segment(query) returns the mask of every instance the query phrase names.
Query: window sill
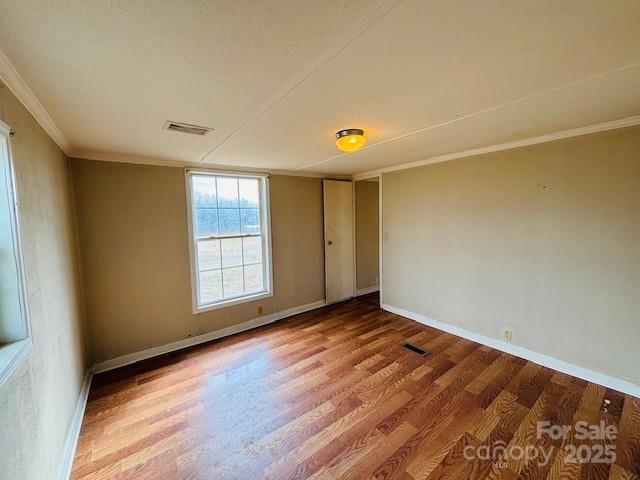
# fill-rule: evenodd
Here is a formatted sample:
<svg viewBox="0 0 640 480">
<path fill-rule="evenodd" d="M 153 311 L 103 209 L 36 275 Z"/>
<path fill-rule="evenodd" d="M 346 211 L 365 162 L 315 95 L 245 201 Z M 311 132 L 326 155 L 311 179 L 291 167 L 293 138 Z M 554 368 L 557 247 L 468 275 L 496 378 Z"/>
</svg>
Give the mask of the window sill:
<svg viewBox="0 0 640 480">
<path fill-rule="evenodd" d="M 220 302 L 214 304 L 199 306 L 194 306 L 193 313 L 197 314 L 241 304 L 255 301 L 273 296 L 273 291 L 263 292 L 257 294 L 228 300 Z"/>
<path fill-rule="evenodd" d="M 32 342 L 30 338 L 23 340 L 0 346 L 0 388 L 4 384 L 22 361 L 30 350 L 32 346 Z"/>
</svg>

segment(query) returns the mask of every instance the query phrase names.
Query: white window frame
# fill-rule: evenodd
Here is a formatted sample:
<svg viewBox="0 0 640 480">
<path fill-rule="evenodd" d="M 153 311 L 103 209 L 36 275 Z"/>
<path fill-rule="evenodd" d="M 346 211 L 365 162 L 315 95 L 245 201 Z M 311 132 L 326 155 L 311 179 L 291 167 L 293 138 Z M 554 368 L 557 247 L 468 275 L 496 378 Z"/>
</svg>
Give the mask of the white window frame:
<svg viewBox="0 0 640 480">
<path fill-rule="evenodd" d="M 187 169 L 185 171 L 185 181 L 187 202 L 188 232 L 191 277 L 192 305 L 193 313 L 196 314 L 245 303 L 255 301 L 273 296 L 273 274 L 270 207 L 269 180 L 269 174 L 201 169 Z M 263 258 L 265 291 L 202 305 L 199 304 L 199 271 L 197 259 L 197 251 L 194 215 L 192 184 L 192 175 L 226 176 L 236 178 L 256 178 L 261 180 L 262 184 L 259 210 L 261 223 L 263 242 Z"/>
<path fill-rule="evenodd" d="M 13 249 L 15 253 L 17 268 L 18 291 L 21 314 L 20 324 L 24 330 L 23 338 L 4 344 L 0 344 L 0 386 L 1 388 L 21 362 L 25 359 L 33 344 L 31 334 L 30 319 L 26 299 L 26 287 L 20 235 L 20 228 L 18 210 L 18 200 L 16 190 L 15 171 L 11 149 L 11 128 L 0 120 L 0 137 L 5 138 L 7 149 L 7 191 L 10 203 L 9 210 L 13 240 Z"/>
</svg>

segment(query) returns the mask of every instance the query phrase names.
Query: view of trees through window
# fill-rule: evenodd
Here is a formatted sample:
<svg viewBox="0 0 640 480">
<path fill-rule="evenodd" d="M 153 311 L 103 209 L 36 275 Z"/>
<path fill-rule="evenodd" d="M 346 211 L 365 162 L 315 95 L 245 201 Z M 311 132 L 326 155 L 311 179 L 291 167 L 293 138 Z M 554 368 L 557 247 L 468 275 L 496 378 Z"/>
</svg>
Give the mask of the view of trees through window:
<svg viewBox="0 0 640 480">
<path fill-rule="evenodd" d="M 198 305 L 203 306 L 226 300 L 259 293 L 266 291 L 265 270 L 265 238 L 263 224 L 262 192 L 264 187 L 264 177 L 236 177 L 223 175 L 191 174 L 191 181 L 193 218 L 198 287 Z"/>
</svg>

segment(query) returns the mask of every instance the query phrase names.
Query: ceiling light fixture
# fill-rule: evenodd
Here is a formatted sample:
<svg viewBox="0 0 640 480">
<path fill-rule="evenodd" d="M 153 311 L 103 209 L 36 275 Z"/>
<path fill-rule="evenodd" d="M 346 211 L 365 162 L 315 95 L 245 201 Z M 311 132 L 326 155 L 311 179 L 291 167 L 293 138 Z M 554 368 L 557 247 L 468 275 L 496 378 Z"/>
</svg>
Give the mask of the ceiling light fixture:
<svg viewBox="0 0 640 480">
<path fill-rule="evenodd" d="M 345 129 L 337 132 L 336 135 L 336 146 L 341 150 L 347 152 L 353 152 L 358 150 L 363 147 L 366 141 L 363 129 Z"/>
</svg>

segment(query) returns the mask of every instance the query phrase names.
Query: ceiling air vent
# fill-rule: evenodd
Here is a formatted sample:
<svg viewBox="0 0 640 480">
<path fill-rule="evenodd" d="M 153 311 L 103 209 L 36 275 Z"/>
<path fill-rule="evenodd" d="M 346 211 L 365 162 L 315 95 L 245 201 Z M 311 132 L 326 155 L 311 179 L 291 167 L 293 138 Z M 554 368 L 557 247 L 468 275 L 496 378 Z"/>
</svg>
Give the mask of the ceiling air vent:
<svg viewBox="0 0 640 480">
<path fill-rule="evenodd" d="M 214 129 L 207 127 L 180 122 L 168 121 L 165 124 L 164 128 L 168 130 L 183 133 L 195 135 L 204 136 Z"/>
</svg>

